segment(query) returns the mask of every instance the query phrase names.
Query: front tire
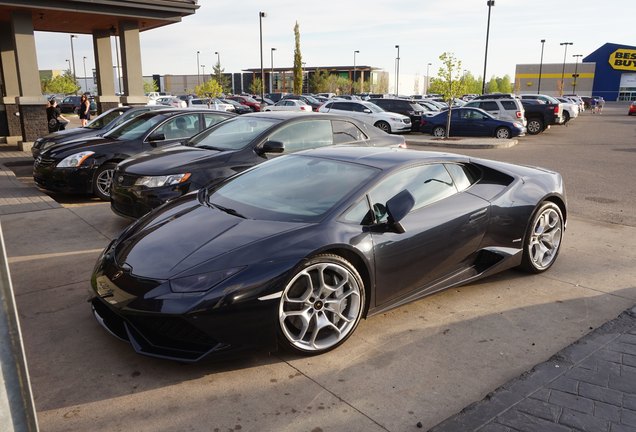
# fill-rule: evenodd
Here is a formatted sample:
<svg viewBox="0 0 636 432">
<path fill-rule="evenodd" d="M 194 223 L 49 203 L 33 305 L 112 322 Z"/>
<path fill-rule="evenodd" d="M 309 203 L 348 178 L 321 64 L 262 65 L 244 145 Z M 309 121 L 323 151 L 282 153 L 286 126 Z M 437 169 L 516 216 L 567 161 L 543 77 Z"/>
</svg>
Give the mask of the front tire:
<svg viewBox="0 0 636 432">
<path fill-rule="evenodd" d="M 436 137 L 445 137 L 445 128 L 441 126 L 436 126 L 432 131 L 432 135 Z"/>
<path fill-rule="evenodd" d="M 322 354 L 335 348 L 344 342 L 355 330 L 363 313 L 365 302 L 365 289 L 361 278 L 355 267 L 342 257 L 330 254 L 322 254 L 310 259 L 297 269 L 285 287 L 280 299 L 278 315 L 279 342 L 283 348 L 298 354 L 307 355 Z"/>
<path fill-rule="evenodd" d="M 524 240 L 524 247 L 522 261 L 520 268 L 531 273 L 540 273 L 549 269 L 554 263 L 559 253 L 563 234 L 564 224 L 562 213 L 559 207 L 555 204 L 551 202 L 543 202 L 533 216 Z"/>
<path fill-rule="evenodd" d="M 110 194 L 113 177 L 114 172 L 116 165 L 115 163 L 106 163 L 99 167 L 94 176 L 93 181 L 93 192 L 95 196 L 104 201 L 110 201 Z"/>
<path fill-rule="evenodd" d="M 374 126 L 378 128 L 387 133 L 391 133 L 391 129 L 390 124 L 384 121 L 377 121 Z"/>
<path fill-rule="evenodd" d="M 499 127 L 495 132 L 495 137 L 499 139 L 510 139 L 511 137 L 511 133 L 509 129 L 505 127 Z"/>
<path fill-rule="evenodd" d="M 542 132 L 544 128 L 543 122 L 539 119 L 529 119 L 527 123 L 527 131 L 530 135 L 534 135 L 538 134 Z"/>
</svg>

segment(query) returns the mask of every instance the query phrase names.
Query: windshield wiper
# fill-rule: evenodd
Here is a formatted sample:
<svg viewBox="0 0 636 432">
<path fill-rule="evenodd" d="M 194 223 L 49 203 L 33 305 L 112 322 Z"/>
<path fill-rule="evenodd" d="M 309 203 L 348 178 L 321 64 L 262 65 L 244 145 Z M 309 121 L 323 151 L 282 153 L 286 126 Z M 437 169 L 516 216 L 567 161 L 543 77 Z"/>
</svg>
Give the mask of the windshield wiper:
<svg viewBox="0 0 636 432">
<path fill-rule="evenodd" d="M 223 149 L 217 147 L 206 145 L 192 145 L 195 147 L 205 149 L 215 150 L 219 151 L 223 151 Z"/>
<path fill-rule="evenodd" d="M 235 210 L 233 209 L 224 207 L 217 204 L 213 203 L 210 202 L 209 204 L 228 214 L 239 217 L 245 219 L 247 219 L 247 217 L 241 214 Z"/>
</svg>

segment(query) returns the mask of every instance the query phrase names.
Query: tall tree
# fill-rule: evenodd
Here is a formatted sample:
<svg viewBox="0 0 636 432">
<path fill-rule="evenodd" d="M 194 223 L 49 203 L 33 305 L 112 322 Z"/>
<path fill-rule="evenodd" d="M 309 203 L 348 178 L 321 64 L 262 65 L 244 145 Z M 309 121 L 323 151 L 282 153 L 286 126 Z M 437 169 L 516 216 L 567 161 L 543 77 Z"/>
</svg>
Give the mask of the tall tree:
<svg viewBox="0 0 636 432">
<path fill-rule="evenodd" d="M 293 94 L 302 94 L 303 78 L 302 58 L 300 48 L 300 34 L 298 22 L 297 21 L 294 27 L 295 45 L 294 54 L 293 77 Z"/>
<path fill-rule="evenodd" d="M 255 95 L 260 95 L 263 90 L 263 85 L 262 81 L 260 77 L 255 77 L 250 85 L 250 92 Z"/>
<path fill-rule="evenodd" d="M 194 92 L 197 96 L 202 97 L 219 97 L 223 93 L 223 89 L 219 83 L 214 79 L 209 79 L 202 84 L 195 86 Z"/>
<path fill-rule="evenodd" d="M 224 74 L 224 69 L 221 68 L 221 64 L 217 60 L 217 63 L 213 67 L 213 71 L 212 76 L 217 83 L 221 86 L 222 93 L 226 93 L 230 92 L 231 83 L 229 77 Z M 205 75 L 203 79 L 205 82 Z"/>
<path fill-rule="evenodd" d="M 500 91 L 497 81 L 496 77 L 492 76 L 486 87 L 487 94 L 488 93 L 499 93 Z"/>
<path fill-rule="evenodd" d="M 447 102 L 448 100 L 449 108 L 447 118 L 447 124 L 445 133 L 447 138 L 449 137 L 451 124 L 452 105 L 455 99 L 465 93 L 464 83 L 462 80 L 462 65 L 461 61 L 456 59 L 452 53 L 446 52 L 438 56 L 442 64 L 438 72 L 440 84 L 440 93 Z"/>
</svg>

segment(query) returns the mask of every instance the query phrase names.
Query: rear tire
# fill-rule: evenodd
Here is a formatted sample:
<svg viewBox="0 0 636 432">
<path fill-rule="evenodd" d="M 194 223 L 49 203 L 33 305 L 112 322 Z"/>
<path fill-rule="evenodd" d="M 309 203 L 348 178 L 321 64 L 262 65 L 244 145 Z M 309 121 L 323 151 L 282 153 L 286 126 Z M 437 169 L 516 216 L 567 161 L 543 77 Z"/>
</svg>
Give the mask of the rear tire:
<svg viewBox="0 0 636 432">
<path fill-rule="evenodd" d="M 441 126 L 436 126 L 438 127 L 433 128 L 432 133 L 433 136 L 438 137 L 445 137 L 446 133 L 445 128 Z"/>
<path fill-rule="evenodd" d="M 100 199 L 104 201 L 110 201 L 110 194 L 113 177 L 114 172 L 116 165 L 115 163 L 106 163 L 99 167 L 94 176 L 93 181 L 93 194 Z"/>
<path fill-rule="evenodd" d="M 527 130 L 528 134 L 533 135 L 539 134 L 540 133 L 544 130 L 544 126 L 543 122 L 539 119 L 529 119 L 527 123 Z"/>
<path fill-rule="evenodd" d="M 571 118 L 569 112 L 565 111 L 564 110 L 563 116 L 564 114 L 564 123 L 565 123 L 569 122 L 570 118 Z"/>
</svg>

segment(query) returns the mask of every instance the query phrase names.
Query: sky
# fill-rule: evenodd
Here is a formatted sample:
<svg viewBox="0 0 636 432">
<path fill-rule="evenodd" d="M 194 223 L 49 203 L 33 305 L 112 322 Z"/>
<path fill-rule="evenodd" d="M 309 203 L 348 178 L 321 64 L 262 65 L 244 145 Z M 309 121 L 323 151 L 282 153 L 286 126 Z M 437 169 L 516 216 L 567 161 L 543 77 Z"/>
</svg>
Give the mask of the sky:
<svg viewBox="0 0 636 432">
<path fill-rule="evenodd" d="M 430 76 L 435 77 L 440 67 L 439 55 L 448 51 L 462 62 L 462 68 L 477 76 L 483 75 L 488 9 L 486 0 L 426 0 L 419 2 L 395 2 L 384 0 L 323 0 L 319 1 L 293 0 L 199 0 L 200 9 L 193 15 L 185 18 L 179 23 L 140 33 L 143 75 L 162 74 L 197 74 L 197 50 L 200 65 L 205 65 L 205 72 L 210 73 L 219 52 L 222 69 L 226 72 L 239 72 L 244 69 L 260 67 L 259 40 L 259 10 L 268 14 L 262 21 L 264 68 L 271 68 L 271 47 L 276 48 L 273 59 L 274 67 L 293 66 L 295 22 L 299 23 L 302 60 L 309 67 L 354 65 L 354 50 L 361 51 L 355 55 L 355 64 L 380 68 L 390 73 L 390 90 L 394 90 L 397 50 L 394 46 L 399 45 L 399 93 L 410 94 L 424 83 L 428 62 Z M 543 63 L 563 63 L 565 51 L 560 42 L 574 42 L 567 50 L 567 62 L 574 62 L 573 53 L 586 56 L 607 42 L 636 46 L 633 19 L 636 9 L 635 0 L 577 1 L 543 0 L 496 0 L 491 15 L 486 77 L 509 75 L 513 81 L 516 64 L 539 63 L 541 54 L 541 39 L 545 39 Z M 39 69 L 68 69 L 66 59 L 72 59 L 69 34 L 35 32 Z M 73 41 L 77 76 L 83 76 L 84 63 L 89 76 L 94 65 L 91 35 L 81 35 Z"/>
</svg>

